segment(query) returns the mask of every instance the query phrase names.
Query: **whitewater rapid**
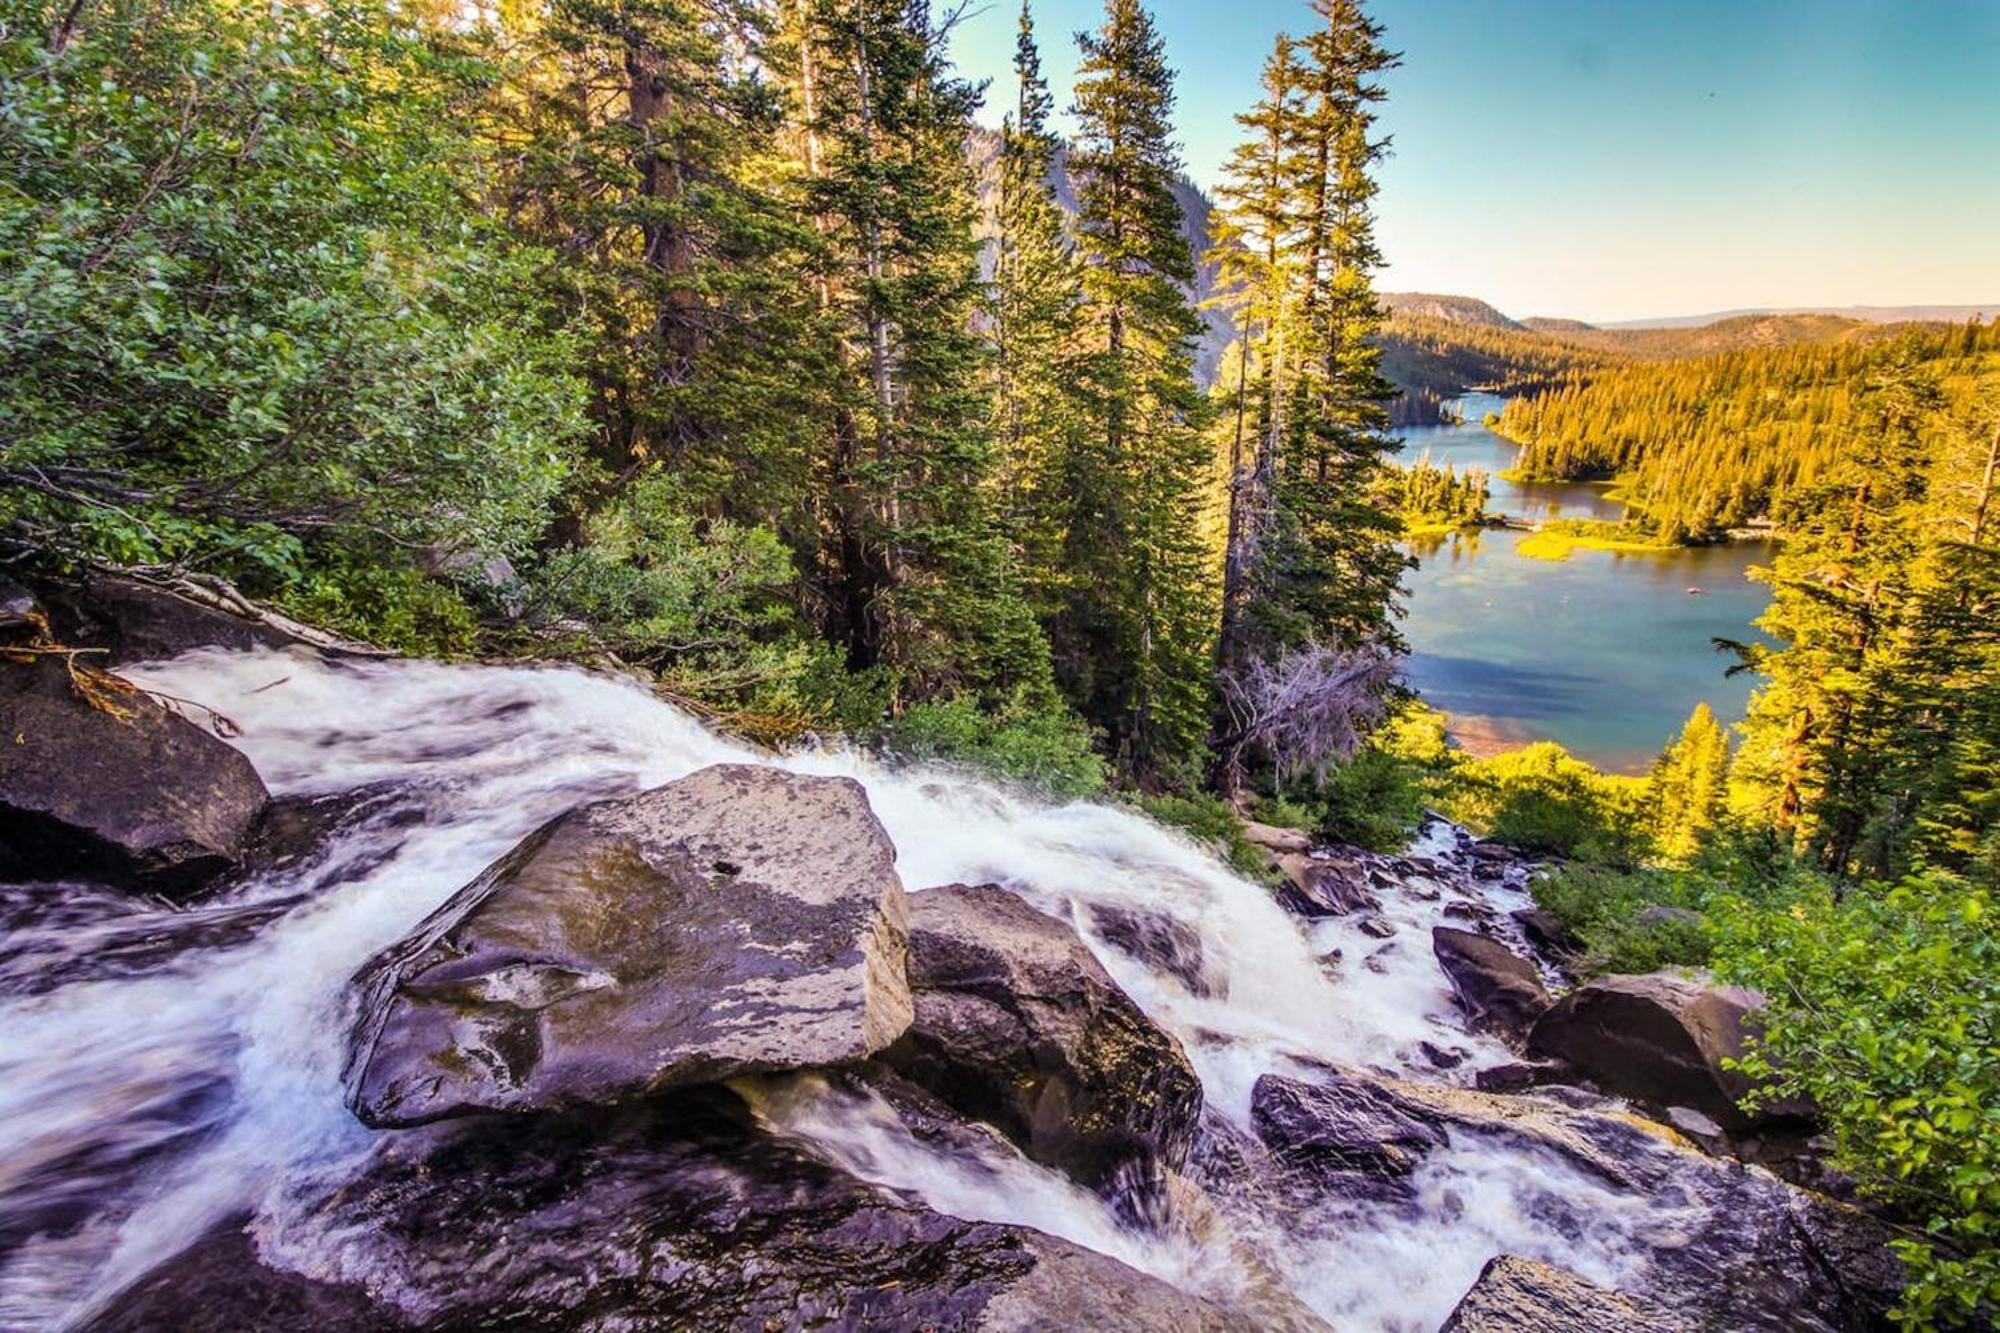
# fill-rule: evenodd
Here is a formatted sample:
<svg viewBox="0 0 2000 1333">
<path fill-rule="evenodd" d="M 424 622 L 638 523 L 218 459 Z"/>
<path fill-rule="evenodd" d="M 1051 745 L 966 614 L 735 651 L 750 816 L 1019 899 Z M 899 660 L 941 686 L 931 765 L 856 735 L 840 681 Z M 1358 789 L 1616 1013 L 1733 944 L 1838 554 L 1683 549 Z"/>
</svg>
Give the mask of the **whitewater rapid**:
<svg viewBox="0 0 2000 1333">
<path fill-rule="evenodd" d="M 118 1290 L 224 1220 L 247 1216 L 267 1258 L 312 1272 L 332 1265 L 305 1218 L 354 1171 L 378 1139 L 346 1111 L 341 1084 L 350 976 L 535 827 L 572 806 L 665 783 L 717 762 L 750 762 L 859 779 L 897 847 L 907 887 L 998 881 L 1075 924 L 1122 987 L 1188 1049 L 1214 1113 L 1246 1125 L 1253 1082 L 1268 1071 L 1310 1079 L 1321 1061 L 1410 1077 L 1441 1077 L 1413 1055 L 1419 1042 L 1442 1041 L 1470 1053 L 1451 1078 L 1510 1058 L 1501 1046 L 1463 1031 L 1428 945 L 1437 905 L 1391 895 L 1383 904 L 1401 943 L 1368 969 L 1353 964 L 1381 945 L 1342 921 L 1307 928 L 1203 849 L 1129 811 L 1096 803 L 1049 803 L 954 771 L 894 768 L 846 748 L 773 756 L 715 735 L 632 680 L 570 669 L 343 661 L 268 650 L 198 653 L 128 671 L 141 685 L 215 708 L 242 728 L 236 740 L 276 796 L 328 795 L 379 787 L 396 815 L 348 827 L 326 857 L 232 890 L 231 903 L 298 904 L 238 942 L 187 952 L 143 975 L 80 980 L 0 1001 L 0 1243 L 0 1328 L 34 1330 L 74 1327 Z M 1241 1296 L 1246 1253 L 1339 1329 L 1434 1330 L 1490 1257 L 1503 1251 L 1548 1259 L 1613 1285 L 1628 1274 L 1638 1206 L 1546 1157 L 1460 1142 L 1419 1168 L 1420 1211 L 1331 1200 L 1315 1226 L 1276 1228 L 1251 1200 L 1236 1200 L 1202 1230 L 1133 1231 L 1099 1200 L 999 1144 L 970 1155 L 917 1142 L 883 1105 L 801 1078 L 750 1090 L 760 1115 L 850 1170 L 960 1217 L 1037 1226 L 1203 1294 Z M 1090 908 L 1143 906 L 1197 932 L 1212 993 L 1205 997 L 1095 938 Z M 173 909 L 141 903 L 127 910 L 169 919 Z"/>
</svg>

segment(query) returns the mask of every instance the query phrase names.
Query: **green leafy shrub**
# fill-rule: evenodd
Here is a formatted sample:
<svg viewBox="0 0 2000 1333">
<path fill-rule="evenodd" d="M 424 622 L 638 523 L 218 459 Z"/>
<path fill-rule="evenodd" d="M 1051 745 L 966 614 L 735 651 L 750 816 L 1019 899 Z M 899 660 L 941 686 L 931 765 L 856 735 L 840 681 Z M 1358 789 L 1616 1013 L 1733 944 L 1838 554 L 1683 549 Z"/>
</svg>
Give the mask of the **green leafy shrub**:
<svg viewBox="0 0 2000 1333">
<path fill-rule="evenodd" d="M 1527 851 L 1628 868 L 1641 864 L 1650 851 L 1646 779 L 1605 775 L 1549 741 L 1457 765 L 1447 795 L 1447 812 L 1497 839 Z"/>
<path fill-rule="evenodd" d="M 1709 961 L 1710 949 L 1707 930 L 1700 915 L 1705 899 L 1704 887 L 1690 876 L 1655 870 L 1624 870 L 1574 863 L 1551 868 L 1537 876 L 1531 888 L 1537 905 L 1554 914 L 1580 943 L 1581 950 L 1573 965 L 1579 973 L 1644 973 L 1671 966 L 1699 966 Z"/>
<path fill-rule="evenodd" d="M 1897 1243 L 1912 1278 L 1896 1314 L 1903 1327 L 1983 1326 L 2000 1306 L 2000 932 L 1996 932 L 1993 893 L 1936 874 L 1837 895 L 1817 887 L 1785 909 L 1740 899 L 1715 903 L 1717 969 L 1730 980 L 1757 988 L 1769 998 L 1765 1037 L 1741 1064 L 1755 1078 L 1773 1080 L 1775 1093 L 1811 1096 L 1836 1134 L 1840 1162 L 1870 1191 L 1921 1218 L 1928 1240 Z"/>
<path fill-rule="evenodd" d="M 1140 794 L 1134 799 L 1139 808 L 1156 821 L 1181 830 L 1211 845 L 1238 874 L 1265 881 L 1271 874 L 1268 857 L 1264 850 L 1246 840 L 1240 820 L 1233 809 L 1221 799 L 1204 794 L 1183 795 L 1173 794 L 1152 795 Z"/>
<path fill-rule="evenodd" d="M 1371 746 L 1358 751 L 1350 761 L 1332 766 L 1320 788 L 1321 808 L 1318 830 L 1323 838 L 1387 853 L 1405 847 L 1420 825 L 1430 796 L 1430 774 L 1423 766 L 1389 751 Z"/>
<path fill-rule="evenodd" d="M 484 552 L 518 554 L 539 533 L 581 427 L 582 392 L 565 338 L 550 334 L 534 283 L 535 256 L 514 246 L 478 206 L 485 153 L 473 131 L 493 70 L 455 40 L 406 22 L 378 0 L 259 7 L 220 0 L 112 0 L 70 11 L 70 23 L 36 0 L 0 1 L 0 298 L 9 328 L 0 360 L 0 541 L 65 559 L 190 566 L 228 575 L 313 582 L 290 605 L 327 605 L 385 638 L 452 638 L 444 597 L 398 575 L 373 590 L 346 579 L 343 552 L 409 567 L 411 553 L 445 537 Z"/>
<path fill-rule="evenodd" d="M 962 763 L 998 777 L 1027 783 L 1059 797 L 1080 798 L 1103 794 L 1108 784 L 1105 762 L 1092 750 L 1092 737 L 1086 725 L 1059 702 L 1034 702 L 1020 696 L 997 714 L 982 708 L 974 698 L 961 695 L 948 700 L 916 704 L 884 726 L 881 739 L 888 752 L 910 759 Z"/>
<path fill-rule="evenodd" d="M 479 629 L 473 612 L 459 592 L 408 567 L 347 555 L 312 567 L 282 587 L 278 600 L 285 611 L 299 619 L 387 648 L 416 655 L 447 657 L 472 653 Z"/>
</svg>

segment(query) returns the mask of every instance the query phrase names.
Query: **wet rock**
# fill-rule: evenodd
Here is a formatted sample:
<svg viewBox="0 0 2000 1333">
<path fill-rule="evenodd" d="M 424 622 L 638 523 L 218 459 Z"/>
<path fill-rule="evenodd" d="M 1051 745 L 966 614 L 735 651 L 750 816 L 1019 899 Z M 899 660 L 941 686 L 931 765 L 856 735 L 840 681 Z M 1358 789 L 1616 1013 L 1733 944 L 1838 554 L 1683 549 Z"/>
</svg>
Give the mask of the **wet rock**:
<svg viewBox="0 0 2000 1333">
<path fill-rule="evenodd" d="M 1474 1074 L 1474 1086 L 1478 1091 L 1496 1093 L 1517 1093 L 1575 1076 L 1572 1071 L 1559 1062 L 1516 1061 L 1479 1070 Z"/>
<path fill-rule="evenodd" d="M 1562 957 L 1578 951 L 1579 943 L 1571 932 L 1554 913 L 1540 908 L 1526 908 L 1512 912 L 1510 916 L 1530 944 L 1545 957 Z"/>
<path fill-rule="evenodd" d="M 388 1333 L 413 1327 L 392 1308 L 380 1305 L 360 1286 L 326 1282 L 263 1262 L 243 1217 L 222 1224 L 116 1297 L 110 1308 L 84 1326 L 95 1333 L 146 1333 L 171 1328 L 177 1333 L 241 1333 L 245 1330 L 287 1331 L 338 1330 L 342 1333 Z"/>
<path fill-rule="evenodd" d="M 1550 1265 L 1510 1255 L 1501 1255 L 1490 1261 L 1438 1333 L 1633 1333 L 1696 1333 L 1695 1325 Z"/>
<path fill-rule="evenodd" d="M 1354 1169 L 1347 1162 L 1367 1159 L 1371 1134 L 1417 1166 L 1444 1144 L 1473 1151 L 1483 1142 L 1543 1154 L 1627 1200 L 1640 1224 L 1632 1233 L 1628 1255 L 1634 1266 L 1626 1293 L 1669 1311 L 1695 1328 L 1747 1333 L 1846 1333 L 1879 1327 L 1903 1280 L 1884 1225 L 1856 1209 L 1784 1183 L 1768 1172 L 1704 1154 L 1661 1125 L 1591 1102 L 1569 1106 L 1548 1092 L 1500 1097 L 1442 1086 L 1382 1080 L 1334 1069 L 1315 1085 L 1262 1079 L 1252 1097 L 1268 1107 L 1258 1129 L 1282 1161 L 1311 1187 L 1309 1198 L 1404 1198 L 1413 1209 L 1423 1205 L 1401 1176 Z M 1593 1213 L 1579 1212 L 1560 1190 L 1522 1198 L 1522 1208 L 1544 1211 L 1559 1228 L 1588 1227 Z"/>
<path fill-rule="evenodd" d="M 916 1017 L 904 1037 L 882 1055 L 882 1061 L 967 1115 L 991 1123 L 1030 1156 L 1121 1202 L 1131 1198 L 1142 1211 L 1157 1195 L 1163 1170 L 1183 1162 L 1201 1109 L 1201 1085 L 1177 1040 L 1157 1026 L 1124 994 L 1072 929 L 999 886 L 952 886 L 921 891 L 910 900 L 909 972 Z"/>
<path fill-rule="evenodd" d="M 1365 867 L 1355 861 L 1297 856 L 1280 858 L 1280 866 L 1287 878 L 1278 891 L 1279 901 L 1291 911 L 1308 918 L 1346 915 L 1355 912 L 1380 910 L 1380 900 L 1371 887 L 1369 874 Z"/>
<path fill-rule="evenodd" d="M 1719 987 L 1665 972 L 1636 976 L 1599 977 L 1571 991 L 1536 1022 L 1529 1039 L 1529 1051 L 1565 1061 L 1610 1092 L 1657 1105 L 1693 1107 L 1733 1132 L 1808 1115 L 1808 1108 L 1796 1103 L 1779 1104 L 1756 1113 L 1745 1112 L 1738 1103 L 1752 1086 L 1743 1074 L 1724 1068 L 1724 1061 L 1740 1056 L 1745 1048 L 1745 1019 L 1762 1004 L 1760 998 L 1742 989 Z"/>
<path fill-rule="evenodd" d="M 1453 1069 L 1462 1064 L 1468 1055 L 1467 1051 L 1457 1048 L 1445 1048 L 1429 1041 L 1422 1041 L 1418 1043 L 1418 1051 L 1432 1067 L 1440 1069 Z"/>
<path fill-rule="evenodd" d="M 386 782 L 335 793 L 307 794 L 273 797 L 253 828 L 243 850 L 241 877 L 289 874 L 320 863 L 338 847 L 355 853 L 339 867 L 336 883 L 359 878 L 386 861 L 396 850 L 393 841 L 382 837 L 348 849 L 348 840 L 365 828 L 385 832 L 422 823 L 426 813 L 418 794 L 408 785 Z"/>
<path fill-rule="evenodd" d="M 257 1329 L 261 1333 L 315 1333 L 327 1329 L 695 1329 L 763 1333 L 768 1330 L 1154 1328 L 1184 1333 L 1239 1327 L 1234 1315 L 1103 1256 L 1027 1228 L 963 1221 L 888 1196 L 752 1125 L 739 1102 L 720 1090 L 696 1090 L 622 1108 L 531 1117 L 484 1117 L 387 1137 L 363 1175 L 254 1245 L 230 1233 L 171 1262 L 120 1296 L 90 1327 L 100 1333 Z M 310 1279 L 286 1267 L 291 1245 L 314 1256 Z M 343 1237 L 337 1248 L 312 1243 L 328 1231 Z"/>
<path fill-rule="evenodd" d="M 52 584 L 43 588 L 55 634 L 63 643 L 109 650 L 97 659 L 112 666 L 169 658 L 199 648 L 245 650 L 260 647 L 283 648 L 300 640 L 276 624 L 262 622 L 196 601 L 172 591 L 129 579 L 105 576 L 71 584 Z"/>
<path fill-rule="evenodd" d="M 1211 997 L 1217 992 L 1205 974 L 1205 959 L 1200 934 L 1193 928 L 1162 913 L 1109 905 L 1094 905 L 1090 910 L 1091 926 L 1104 942 L 1133 958 L 1175 977 L 1195 996 Z"/>
<path fill-rule="evenodd" d="M 1365 935 L 1378 939 L 1390 939 L 1396 934 L 1396 928 L 1386 918 L 1378 914 L 1370 914 L 1357 922 L 1357 928 Z"/>
<path fill-rule="evenodd" d="M 45 611 L 33 592 L 22 585 L 0 575 L 0 643 L 20 641 L 39 638 L 46 634 L 48 627 Z"/>
<path fill-rule="evenodd" d="M 1313 845 L 1312 835 L 1308 831 L 1286 828 L 1246 820 L 1241 823 L 1245 840 L 1275 854 L 1302 853 L 1309 852 Z"/>
<path fill-rule="evenodd" d="M 1722 1127 L 1709 1117 L 1691 1107 L 1667 1107 L 1664 1112 L 1664 1121 L 1690 1140 L 1712 1153 L 1726 1151 L 1726 1136 Z"/>
<path fill-rule="evenodd" d="M 196 890 L 233 866 L 269 797 L 253 766 L 240 752 L 117 678 L 79 666 L 96 705 L 76 686 L 65 657 L 41 654 L 28 662 L 0 662 L 0 850 L 0 880 L 95 879 L 133 890 L 179 896 Z"/>
<path fill-rule="evenodd" d="M 720 1080 L 736 1074 L 843 1064 L 874 1054 L 903 1034 L 913 1012 L 905 972 L 905 900 L 894 870 L 895 851 L 856 782 L 742 765 L 719 765 L 636 796 L 583 806 L 538 831 L 446 903 L 410 937 L 369 963 L 356 978 L 362 1005 L 348 1066 L 350 1104 L 371 1126 L 412 1125 L 474 1110 L 544 1110 L 614 1102 L 664 1087 Z"/>
<path fill-rule="evenodd" d="M 1409 1174 L 1426 1153 L 1448 1141 L 1438 1121 L 1414 1113 L 1389 1091 L 1362 1079 L 1337 1078 L 1323 1084 L 1311 1084 L 1267 1074 L 1257 1080 L 1252 1093 L 1252 1122 L 1260 1139 L 1286 1165 L 1318 1178 L 1329 1172 L 1391 1178 Z"/>
<path fill-rule="evenodd" d="M 1524 1041 L 1536 1021 L 1552 1004 L 1535 966 L 1490 937 L 1448 927 L 1433 927 L 1432 935 L 1434 954 L 1475 1029 L 1492 1032 L 1518 1046 Z"/>
</svg>

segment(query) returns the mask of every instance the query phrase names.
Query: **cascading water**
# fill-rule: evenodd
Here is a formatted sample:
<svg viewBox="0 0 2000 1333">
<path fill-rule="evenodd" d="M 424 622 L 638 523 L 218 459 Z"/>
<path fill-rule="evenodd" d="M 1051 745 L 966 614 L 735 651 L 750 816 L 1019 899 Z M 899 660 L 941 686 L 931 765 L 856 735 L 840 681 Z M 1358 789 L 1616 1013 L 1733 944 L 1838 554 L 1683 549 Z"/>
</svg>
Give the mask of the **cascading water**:
<svg viewBox="0 0 2000 1333">
<path fill-rule="evenodd" d="M 719 761 L 754 762 L 859 778 L 897 847 L 906 885 L 999 881 L 1076 924 L 1120 984 L 1189 1050 L 1215 1116 L 1246 1122 L 1254 1080 L 1268 1071 L 1311 1079 L 1319 1061 L 1422 1078 L 1415 1046 L 1439 1039 L 1469 1053 L 1454 1077 L 1507 1058 L 1503 1048 L 1461 1030 L 1427 943 L 1437 906 L 1409 897 L 1384 903 L 1400 947 L 1387 950 L 1343 921 L 1304 929 L 1269 896 L 1178 836 L 1128 812 L 1095 804 L 1048 805 L 952 772 L 892 769 L 840 749 L 771 758 L 717 737 L 632 682 L 573 670 L 340 662 L 262 651 L 194 654 L 127 673 L 145 686 L 215 707 L 241 725 L 240 744 L 276 795 L 318 795 L 381 788 L 376 816 L 351 819 L 321 859 L 263 876 L 200 910 L 238 923 L 149 962 L 89 967 L 106 931 L 173 930 L 192 914 L 120 902 L 88 929 L 20 910 L 0 984 L 0 1327 L 38 1329 L 74 1326 L 109 1296 L 226 1217 L 252 1215 L 279 1262 L 312 1263 L 310 1229 L 286 1229 L 296 1202 L 337 1188 L 378 1139 L 345 1110 L 341 1084 L 348 978 L 538 824 L 579 803 L 658 785 Z M 1424 1163 L 1415 1180 L 1421 1208 L 1329 1200 L 1313 1228 L 1270 1224 L 1253 1199 L 1227 1198 L 1204 1232 L 1141 1233 L 1122 1225 L 1102 1202 L 999 1144 L 978 1152 L 920 1143 L 880 1104 L 800 1078 L 747 1089 L 762 1116 L 844 1167 L 956 1216 L 1037 1226 L 1202 1294 L 1241 1296 L 1247 1255 L 1338 1328 L 1433 1329 L 1495 1252 L 1542 1256 L 1614 1284 L 1630 1269 L 1629 1238 L 1658 1220 L 1650 1210 L 1532 1152 L 1466 1140 Z M 1096 939 L 1092 908 L 1145 908 L 1192 929 L 1202 942 L 1207 996 Z"/>
</svg>

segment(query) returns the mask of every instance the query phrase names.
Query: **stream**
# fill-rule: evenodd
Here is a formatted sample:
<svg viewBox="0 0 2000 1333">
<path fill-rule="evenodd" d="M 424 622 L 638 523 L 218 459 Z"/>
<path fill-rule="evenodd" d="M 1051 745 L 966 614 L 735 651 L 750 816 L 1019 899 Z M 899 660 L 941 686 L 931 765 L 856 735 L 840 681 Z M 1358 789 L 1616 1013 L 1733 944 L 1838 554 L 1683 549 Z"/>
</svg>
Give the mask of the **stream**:
<svg viewBox="0 0 2000 1333">
<path fill-rule="evenodd" d="M 73 886 L 9 901 L 0 982 L 0 1327 L 22 1331 L 79 1328 L 114 1294 L 223 1220 L 247 1215 L 268 1262 L 358 1281 L 352 1249 L 317 1229 L 316 1211 L 386 1137 L 361 1125 L 343 1105 L 341 1074 L 352 974 L 541 822 L 580 803 L 658 785 L 720 761 L 753 762 L 858 778 L 899 850 L 898 872 L 907 887 L 996 880 L 1077 925 L 1117 982 L 1189 1051 L 1218 1124 L 1244 1126 L 1258 1075 L 1319 1078 L 1325 1062 L 1416 1079 L 1468 1081 L 1474 1071 L 1512 1058 L 1497 1042 L 1465 1033 L 1428 943 L 1443 908 L 1417 895 L 1384 894 L 1394 949 L 1342 918 L 1306 924 L 1183 837 L 1110 805 L 1042 803 L 953 772 L 889 769 L 860 754 L 832 749 L 776 758 L 718 737 L 631 681 L 576 670 L 325 660 L 278 651 L 204 652 L 130 671 L 145 686 L 214 706 L 243 728 L 238 743 L 280 797 L 380 790 L 382 813 L 345 824 L 325 857 L 259 878 L 189 912 Z M 1119 1259 L 1189 1291 L 1229 1299 L 1258 1270 L 1340 1329 L 1434 1330 L 1490 1257 L 1503 1251 L 1550 1260 L 1609 1285 L 1633 1271 L 1633 1237 L 1672 1218 L 1669 1206 L 1613 1190 L 1540 1153 L 1467 1135 L 1423 1163 L 1413 1183 L 1422 1205 L 1329 1198 L 1307 1226 L 1277 1223 L 1254 1195 L 1222 1195 L 1220 1218 L 1200 1234 L 1133 1230 L 1097 1198 L 1003 1147 L 955 1151 L 919 1142 L 881 1105 L 802 1076 L 753 1094 L 762 1117 L 834 1163 L 957 1217 L 1031 1225 Z M 1140 904 L 1197 932 L 1215 985 L 1208 999 L 1091 936 L 1089 907 Z M 163 955 L 106 946 L 194 918 L 214 929 Z M 1451 1045 L 1466 1058 L 1447 1074 L 1414 1054 L 1422 1041 Z M 1518 887 L 1493 886 L 1496 908 L 1525 904 Z M 1371 966 L 1326 966 L 1335 948 Z"/>
</svg>

